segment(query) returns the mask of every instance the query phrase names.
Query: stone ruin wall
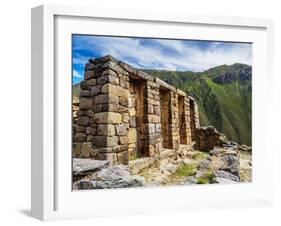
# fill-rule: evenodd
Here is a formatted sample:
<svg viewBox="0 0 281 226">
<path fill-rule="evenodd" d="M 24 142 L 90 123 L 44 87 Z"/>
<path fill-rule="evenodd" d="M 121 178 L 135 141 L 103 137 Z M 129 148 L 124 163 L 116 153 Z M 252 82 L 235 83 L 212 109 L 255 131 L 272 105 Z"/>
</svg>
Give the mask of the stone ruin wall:
<svg viewBox="0 0 281 226">
<path fill-rule="evenodd" d="M 73 111 L 73 157 L 107 160 L 112 164 L 120 163 L 127 164 L 131 160 L 142 157 L 154 157 L 159 155 L 162 150 L 169 149 L 178 150 L 180 144 L 191 145 L 195 140 L 196 130 L 200 128 L 197 105 L 193 98 L 186 96 L 185 92 L 179 90 L 159 79 L 153 77 L 122 62 L 114 60 L 110 55 L 102 58 L 91 60 L 86 64 L 84 79 L 80 84 L 81 90 L 79 103 L 75 101 Z"/>
</svg>

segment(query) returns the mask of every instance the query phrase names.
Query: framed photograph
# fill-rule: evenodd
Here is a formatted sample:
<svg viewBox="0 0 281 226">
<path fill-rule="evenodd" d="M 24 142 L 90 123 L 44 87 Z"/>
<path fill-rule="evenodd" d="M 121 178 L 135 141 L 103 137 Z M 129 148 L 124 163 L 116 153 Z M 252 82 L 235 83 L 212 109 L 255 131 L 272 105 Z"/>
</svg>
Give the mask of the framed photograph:
<svg viewBox="0 0 281 226">
<path fill-rule="evenodd" d="M 272 76 L 272 36 L 273 24 L 271 20 L 245 18 L 185 15 L 168 13 L 126 12 L 62 6 L 45 5 L 32 9 L 32 216 L 45 220 L 169 212 L 215 208 L 229 208 L 270 205 L 273 200 L 273 189 L 272 178 L 267 176 L 272 173 L 272 151 L 268 146 L 266 138 L 268 133 L 266 121 L 270 104 L 268 93 Z"/>
</svg>

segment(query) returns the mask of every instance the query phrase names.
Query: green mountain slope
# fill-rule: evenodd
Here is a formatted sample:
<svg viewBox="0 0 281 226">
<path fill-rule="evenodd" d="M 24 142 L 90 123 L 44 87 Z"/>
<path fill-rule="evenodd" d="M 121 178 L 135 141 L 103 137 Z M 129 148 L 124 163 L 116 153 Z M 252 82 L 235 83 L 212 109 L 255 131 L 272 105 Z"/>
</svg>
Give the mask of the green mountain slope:
<svg viewBox="0 0 281 226">
<path fill-rule="evenodd" d="M 220 66 L 201 72 L 184 72 L 174 71 L 152 70 L 143 70 L 148 73 L 163 80 L 172 85 L 184 91 L 189 95 L 194 97 L 198 103 L 200 122 L 202 126 L 213 125 L 221 132 L 225 134 L 229 140 L 235 141 L 241 144 L 251 145 L 251 87 L 252 71 L 251 66 L 240 64 L 234 64 L 229 66 L 225 65 Z M 78 97 L 80 90 L 79 85 L 75 84 L 73 88 L 73 95 Z"/>
</svg>

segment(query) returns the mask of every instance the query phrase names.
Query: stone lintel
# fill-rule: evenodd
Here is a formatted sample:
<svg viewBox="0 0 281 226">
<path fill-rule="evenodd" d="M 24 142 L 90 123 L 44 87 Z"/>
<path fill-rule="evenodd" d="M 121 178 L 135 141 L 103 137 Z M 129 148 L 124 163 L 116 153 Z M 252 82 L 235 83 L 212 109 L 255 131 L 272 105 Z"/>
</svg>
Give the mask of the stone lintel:
<svg viewBox="0 0 281 226">
<path fill-rule="evenodd" d="M 158 78 L 155 78 L 155 83 L 159 85 L 161 89 L 161 87 L 163 87 L 171 91 L 176 92 L 176 88 L 175 88 L 162 80 Z"/>
<path fill-rule="evenodd" d="M 183 91 L 179 89 L 177 89 L 177 93 L 178 95 L 186 97 L 186 93 Z"/>
</svg>

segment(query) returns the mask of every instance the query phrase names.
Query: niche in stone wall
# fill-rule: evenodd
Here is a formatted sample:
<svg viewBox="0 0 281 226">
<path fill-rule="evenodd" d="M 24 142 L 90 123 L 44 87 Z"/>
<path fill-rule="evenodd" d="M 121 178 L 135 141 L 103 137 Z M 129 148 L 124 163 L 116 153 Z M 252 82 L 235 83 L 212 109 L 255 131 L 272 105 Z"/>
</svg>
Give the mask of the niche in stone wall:
<svg viewBox="0 0 281 226">
<path fill-rule="evenodd" d="M 178 96 L 178 110 L 179 126 L 180 144 L 187 144 L 187 133 L 186 122 L 185 111 L 185 107 L 184 103 L 185 97 L 183 96 Z"/>
<path fill-rule="evenodd" d="M 162 147 L 165 148 L 171 149 L 173 148 L 172 141 L 172 124 L 171 105 L 171 95 L 169 90 L 164 88 L 160 87 L 160 96 L 161 118 L 161 133 L 163 141 L 162 142 Z"/>
<path fill-rule="evenodd" d="M 145 147 L 144 148 L 144 144 L 143 140 L 145 135 L 143 134 L 142 129 L 145 122 L 144 119 L 145 115 L 144 108 L 144 97 L 145 99 L 144 93 L 145 95 L 146 82 L 145 80 L 137 79 L 130 78 L 129 83 L 130 98 L 129 103 L 130 101 L 129 108 L 129 117 L 130 115 L 129 124 L 129 132 L 128 136 L 129 140 L 129 158 L 132 159 L 147 156 L 147 151 Z"/>
<path fill-rule="evenodd" d="M 194 100 L 190 99 L 189 101 L 190 111 L 190 120 L 191 136 L 191 140 L 194 141 L 195 141 L 196 135 L 195 136 L 196 131 L 195 120 L 195 105 Z"/>
</svg>

